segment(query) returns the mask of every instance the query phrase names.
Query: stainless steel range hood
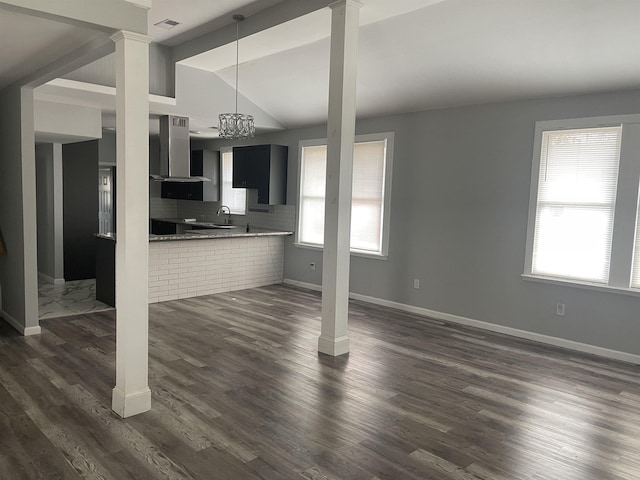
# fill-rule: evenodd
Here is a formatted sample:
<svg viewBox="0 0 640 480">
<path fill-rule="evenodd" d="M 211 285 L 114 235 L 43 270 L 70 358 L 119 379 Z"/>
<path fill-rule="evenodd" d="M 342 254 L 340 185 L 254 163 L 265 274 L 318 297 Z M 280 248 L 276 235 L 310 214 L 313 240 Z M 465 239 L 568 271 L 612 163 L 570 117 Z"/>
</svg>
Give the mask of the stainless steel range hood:
<svg viewBox="0 0 640 480">
<path fill-rule="evenodd" d="M 211 181 L 207 177 L 191 176 L 190 167 L 189 117 L 168 115 L 160 118 L 160 175 L 151 175 L 151 180 L 166 182 L 192 182 Z"/>
</svg>

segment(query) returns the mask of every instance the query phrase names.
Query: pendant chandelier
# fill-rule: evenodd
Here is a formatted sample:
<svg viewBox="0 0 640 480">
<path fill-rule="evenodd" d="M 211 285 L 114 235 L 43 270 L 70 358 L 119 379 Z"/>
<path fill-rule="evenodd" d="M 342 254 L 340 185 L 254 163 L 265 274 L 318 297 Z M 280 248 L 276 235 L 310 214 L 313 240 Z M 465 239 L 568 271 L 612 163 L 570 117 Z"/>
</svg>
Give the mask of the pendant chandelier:
<svg viewBox="0 0 640 480">
<path fill-rule="evenodd" d="M 251 115 L 238 113 L 238 83 L 239 61 L 239 22 L 245 19 L 243 15 L 234 15 L 233 18 L 236 23 L 236 67 L 235 106 L 235 113 L 223 113 L 219 114 L 219 137 L 226 139 L 241 139 L 252 138 L 255 133 L 254 117 Z"/>
</svg>

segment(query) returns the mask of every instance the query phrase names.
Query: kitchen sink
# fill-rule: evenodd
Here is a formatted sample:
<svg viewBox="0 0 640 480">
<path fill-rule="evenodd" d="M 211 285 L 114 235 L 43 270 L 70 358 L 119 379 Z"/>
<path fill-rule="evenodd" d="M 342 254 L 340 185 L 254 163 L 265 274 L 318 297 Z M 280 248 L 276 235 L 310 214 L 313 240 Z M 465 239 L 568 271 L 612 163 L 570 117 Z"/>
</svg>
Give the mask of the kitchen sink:
<svg viewBox="0 0 640 480">
<path fill-rule="evenodd" d="M 213 224 L 210 226 L 206 226 L 206 228 L 221 229 L 229 229 L 238 228 L 238 226 L 222 224 L 216 225 L 218 224 Z"/>
<path fill-rule="evenodd" d="M 231 229 L 238 228 L 237 226 L 227 225 L 220 225 L 216 226 L 209 226 L 205 228 L 201 229 L 193 230 L 186 230 L 185 232 L 186 234 L 203 235 L 213 234 L 217 230 Z"/>
<path fill-rule="evenodd" d="M 194 225 L 198 227 L 210 229 L 218 229 L 220 228 L 224 229 L 237 228 L 237 226 L 235 225 L 223 224 L 218 224 L 203 222 L 192 222 L 191 225 Z"/>
</svg>

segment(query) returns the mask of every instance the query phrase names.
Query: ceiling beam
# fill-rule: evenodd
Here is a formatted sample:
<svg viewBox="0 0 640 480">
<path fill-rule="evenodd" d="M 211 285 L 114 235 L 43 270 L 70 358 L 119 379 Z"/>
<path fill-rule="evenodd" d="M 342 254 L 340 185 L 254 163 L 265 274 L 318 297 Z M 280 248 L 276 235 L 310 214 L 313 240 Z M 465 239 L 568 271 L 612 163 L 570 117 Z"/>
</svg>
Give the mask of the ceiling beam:
<svg viewBox="0 0 640 480">
<path fill-rule="evenodd" d="M 324 8 L 334 2 L 335 0 L 287 0 L 247 17 L 242 23 L 240 38 L 246 37 L 275 26 Z M 232 42 L 236 41 L 236 23 L 231 23 L 227 26 L 200 36 L 172 48 L 174 63 L 183 60 Z"/>
<path fill-rule="evenodd" d="M 143 5 L 129 1 L 115 0 L 0 0 L 0 9 L 10 10 L 15 12 L 65 23 L 110 32 L 124 30 L 147 35 L 147 17 L 148 9 Z"/>
<path fill-rule="evenodd" d="M 97 60 L 115 51 L 115 44 L 106 34 L 104 37 L 100 37 L 57 59 L 17 82 L 20 86 L 25 86 L 33 88 L 37 87 L 71 72 L 87 64 Z"/>
</svg>

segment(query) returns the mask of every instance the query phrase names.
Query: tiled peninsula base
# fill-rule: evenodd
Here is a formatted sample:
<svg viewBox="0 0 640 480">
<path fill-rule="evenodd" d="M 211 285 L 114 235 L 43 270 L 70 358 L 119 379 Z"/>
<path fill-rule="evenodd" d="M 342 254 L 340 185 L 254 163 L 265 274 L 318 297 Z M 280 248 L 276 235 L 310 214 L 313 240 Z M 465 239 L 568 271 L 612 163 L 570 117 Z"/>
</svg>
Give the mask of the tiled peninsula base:
<svg viewBox="0 0 640 480">
<path fill-rule="evenodd" d="M 217 239 L 187 240 L 149 242 L 149 302 L 152 303 L 256 287 L 283 282 L 284 236 L 257 236 Z"/>
</svg>

